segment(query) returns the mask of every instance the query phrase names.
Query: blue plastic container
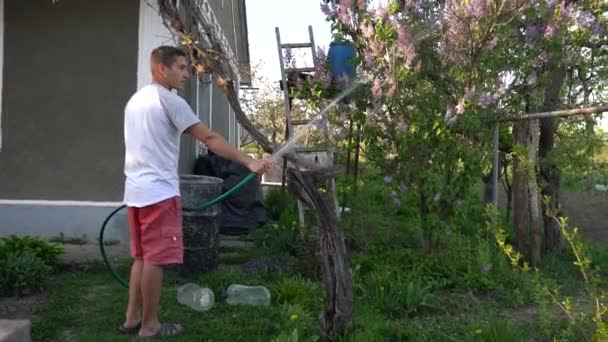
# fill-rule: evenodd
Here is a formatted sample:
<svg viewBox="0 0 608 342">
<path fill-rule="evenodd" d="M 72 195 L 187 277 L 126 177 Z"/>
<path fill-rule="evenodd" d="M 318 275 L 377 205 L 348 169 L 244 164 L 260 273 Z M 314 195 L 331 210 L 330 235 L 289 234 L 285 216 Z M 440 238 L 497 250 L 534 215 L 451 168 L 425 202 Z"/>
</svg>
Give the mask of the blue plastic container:
<svg viewBox="0 0 608 342">
<path fill-rule="evenodd" d="M 345 41 L 335 41 L 330 44 L 327 57 L 330 71 L 336 79 L 341 75 L 346 75 L 351 80 L 355 75 L 355 68 L 353 64 L 353 59 L 357 57 L 357 53 L 355 48 L 351 42 Z"/>
</svg>

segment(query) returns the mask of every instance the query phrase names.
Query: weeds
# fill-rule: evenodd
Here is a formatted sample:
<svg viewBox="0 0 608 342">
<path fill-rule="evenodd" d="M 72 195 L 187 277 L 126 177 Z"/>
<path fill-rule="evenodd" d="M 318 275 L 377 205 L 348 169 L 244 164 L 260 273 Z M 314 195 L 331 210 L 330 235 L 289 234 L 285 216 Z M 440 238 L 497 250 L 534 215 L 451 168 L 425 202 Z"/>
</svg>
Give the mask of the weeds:
<svg viewBox="0 0 608 342">
<path fill-rule="evenodd" d="M 546 335 L 555 334 L 555 339 L 562 340 L 568 340 L 584 338 L 585 340 L 604 341 L 608 338 L 608 326 L 605 320 L 607 311 L 605 301 L 605 292 L 598 286 L 601 282 L 591 267 L 592 263 L 588 247 L 582 241 L 578 228 L 570 229 L 567 223 L 567 218 L 559 217 L 554 213 L 550 213 L 551 217 L 556 221 L 573 257 L 573 262 L 584 284 L 588 302 L 592 304 L 592 308 L 585 308 L 585 302 L 574 302 L 572 297 L 563 295 L 555 282 L 543 276 L 538 268 L 531 269 L 527 262 L 523 260 L 523 255 L 505 241 L 506 234 L 504 230 L 496 225 L 496 220 L 488 220 L 490 225 L 495 225 L 490 229 L 494 230 L 497 244 L 513 266 L 523 272 L 531 274 L 539 294 L 537 300 L 541 310 L 541 326 Z M 557 324 L 557 330 L 546 302 L 543 297 L 548 298 L 568 320 L 565 328 Z M 495 217 L 495 212 L 492 207 L 488 207 L 488 213 L 490 217 Z M 591 328 L 593 332 L 590 337 L 588 331 Z M 590 327 L 589 322 L 594 323 Z"/>
</svg>

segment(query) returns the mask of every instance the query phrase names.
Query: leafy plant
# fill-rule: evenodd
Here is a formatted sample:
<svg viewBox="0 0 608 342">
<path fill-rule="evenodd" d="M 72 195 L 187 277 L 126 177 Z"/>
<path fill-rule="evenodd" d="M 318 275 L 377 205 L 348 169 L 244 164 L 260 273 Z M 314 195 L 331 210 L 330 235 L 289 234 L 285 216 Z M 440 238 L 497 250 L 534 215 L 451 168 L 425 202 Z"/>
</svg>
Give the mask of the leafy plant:
<svg viewBox="0 0 608 342">
<path fill-rule="evenodd" d="M 323 302 L 323 293 L 319 284 L 295 275 L 294 277 L 283 278 L 274 285 L 272 286 L 271 290 L 273 294 L 274 302 L 282 304 L 298 304 L 303 305 L 309 308 L 318 308 L 320 309 Z"/>
<path fill-rule="evenodd" d="M 11 235 L 0 239 L 0 260 L 8 257 L 10 253 L 19 254 L 29 251 L 36 257 L 41 259 L 45 263 L 50 266 L 56 265 L 57 259 L 63 252 L 63 247 L 60 245 L 55 243 L 51 243 L 37 236 L 21 236 Z"/>
<path fill-rule="evenodd" d="M 392 317 L 412 316 L 435 308 L 434 303 L 434 297 L 431 291 L 431 285 L 418 279 L 409 279 L 397 268 L 389 268 L 385 267 L 378 271 L 375 271 L 369 274 L 364 281 L 363 288 L 365 298 L 382 312 Z"/>
<path fill-rule="evenodd" d="M 17 252 L 10 252 L 0 259 L 0 296 L 20 296 L 27 295 L 38 292 L 44 289 L 45 283 L 51 268 L 40 258 L 35 255 L 35 253 L 29 250 Z"/>
<path fill-rule="evenodd" d="M 273 252 L 290 255 L 296 255 L 298 249 L 301 244 L 301 238 L 297 222 L 293 221 L 290 223 L 285 225 L 275 222 L 271 222 L 256 230 L 252 235 L 256 245 L 260 248 L 266 249 Z"/>
<path fill-rule="evenodd" d="M 509 321 L 502 319 L 492 319 L 486 327 L 478 329 L 475 332 L 481 341 L 488 342 L 502 342 L 521 341 L 525 341 L 527 337 L 524 331 Z"/>
<path fill-rule="evenodd" d="M 316 328 L 316 321 L 312 312 L 299 304 L 283 304 L 280 309 L 280 313 L 281 321 L 280 319 L 281 331 L 291 331 L 288 341 L 314 341 L 318 340 L 318 328 Z M 284 332 L 277 337 L 281 340 L 286 337 Z"/>
</svg>

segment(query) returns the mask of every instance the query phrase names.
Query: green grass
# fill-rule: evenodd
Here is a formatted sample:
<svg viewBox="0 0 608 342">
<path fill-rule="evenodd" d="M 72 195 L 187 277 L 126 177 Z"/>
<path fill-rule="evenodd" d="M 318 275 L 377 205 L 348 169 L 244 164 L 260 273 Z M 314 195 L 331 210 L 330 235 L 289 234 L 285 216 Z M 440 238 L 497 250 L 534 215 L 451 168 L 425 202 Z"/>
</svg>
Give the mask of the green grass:
<svg viewBox="0 0 608 342">
<path fill-rule="evenodd" d="M 538 293 L 531 276 L 513 268 L 491 238 L 483 237 L 484 223 L 480 206 L 475 202 L 460 207 L 452 225 L 451 233 L 443 236 L 444 248 L 430 255 L 423 253 L 420 243 L 420 221 L 411 205 L 404 201 L 401 207 L 394 206 L 387 199 L 387 190 L 380 176 L 372 176 L 360 181 L 358 192 L 350 199 L 348 205 L 352 210 L 341 219 L 346 238 L 353 283 L 355 322 L 339 342 L 402 341 L 551 341 L 568 326 L 558 314 L 551 318 L 544 313 L 557 313 L 556 307 L 552 303 L 545 309 L 539 305 Z M 276 193 L 267 205 L 281 205 L 283 209 L 273 213 L 273 222 L 253 234 L 254 246 L 250 248 L 222 248 L 220 256 L 223 267 L 193 279 L 168 278 L 163 289 L 160 314 L 162 321 L 182 323 L 186 332 L 173 341 L 278 341 L 282 342 L 319 341 L 318 318 L 324 307 L 324 288 L 315 273 L 315 244 L 304 238 L 293 221 L 297 220 L 291 201 L 287 204 Z M 117 334 L 117 326 L 123 321 L 128 291 L 118 284 L 103 265 L 94 265 L 84 269 L 63 271 L 53 278 L 49 293 L 49 302 L 33 326 L 34 341 L 132 341 L 131 337 Z M 584 294 L 582 282 L 572 262 L 572 255 L 565 253 L 544 255 L 541 276 L 552 279 L 562 293 L 580 300 Z M 266 307 L 229 306 L 222 299 L 223 290 L 232 283 L 266 286 L 272 293 L 272 304 Z M 176 299 L 177 288 L 188 281 L 212 288 L 216 297 L 215 306 L 208 312 L 197 312 L 179 304 Z M 264 256 L 280 257 L 289 268 L 284 273 L 265 273 L 255 276 L 245 272 L 238 266 L 252 259 Z M 603 286 L 608 272 L 608 248 L 598 244 L 591 250 L 593 266 L 600 274 Z M 577 335 L 567 340 L 588 340 L 580 337 L 590 332 L 590 327 L 582 324 L 574 330 Z M 120 274 L 126 278 L 128 267 L 126 263 L 117 266 Z"/>
<path fill-rule="evenodd" d="M 163 289 L 161 304 L 161 318 L 165 321 L 180 322 L 187 330 L 173 341 L 270 341 L 282 334 L 286 336 L 296 328 L 299 335 L 299 341 L 313 341 L 318 334 L 316 317 L 323 307 L 323 291 L 320 284 L 295 276 L 271 277 L 254 277 L 229 268 L 218 270 L 191 280 L 170 279 Z M 507 319 L 500 315 L 498 303 L 490 300 L 481 301 L 476 297 L 464 292 L 445 292 L 436 294 L 435 304 L 439 308 L 420 315 L 402 316 L 386 315 L 384 308 L 393 309 L 386 303 L 373 301 L 373 296 L 360 295 L 356 297 L 357 315 L 354 328 L 346 336 L 345 341 L 449 341 L 462 340 L 481 341 L 487 329 L 494 329 L 507 337 L 483 341 L 509 341 L 512 336 L 526 335 L 523 323 L 508 323 L 519 328 L 515 331 L 501 329 L 501 324 Z M 117 334 L 116 327 L 123 320 L 128 291 L 112 279 L 103 265 L 96 265 L 85 270 L 64 272 L 55 279 L 49 292 L 50 301 L 40 314 L 42 319 L 33 325 L 33 340 L 40 341 L 131 341 L 132 337 Z M 272 304 L 268 307 L 250 306 L 229 306 L 221 300 L 221 291 L 231 283 L 237 283 L 268 286 L 273 296 Z M 186 281 L 192 281 L 215 290 L 216 304 L 210 311 L 198 313 L 176 302 L 176 289 Z M 123 265 L 120 272 L 127 271 Z"/>
<path fill-rule="evenodd" d="M 283 280 L 255 277 L 229 269 L 214 271 L 197 279 L 182 280 L 173 278 L 167 282 L 162 293 L 160 316 L 165 321 L 178 322 L 184 325 L 186 329 L 184 334 L 173 340 L 181 341 L 268 341 L 280 332 L 281 328 L 293 325 L 292 315 L 298 315 L 298 320 L 309 319 L 301 327 L 315 327 L 312 317 L 296 311 L 299 300 L 310 304 L 313 292 L 309 293 L 307 286 L 300 290 L 300 294 L 286 299 L 285 294 L 278 296 Z M 128 294 L 126 289 L 113 280 L 102 264 L 83 271 L 74 271 L 63 273 L 55 279 L 49 291 L 49 303 L 40 314 L 42 319 L 33 326 L 33 339 L 39 341 L 131 341 L 131 337 L 119 335 L 116 329 L 124 317 L 124 312 Z M 223 289 L 233 283 L 256 285 L 264 285 L 273 291 L 274 302 L 270 307 L 247 306 L 228 306 L 221 298 Z M 188 280 L 213 289 L 216 297 L 216 304 L 209 312 L 197 312 L 179 304 L 176 300 L 176 289 Z M 311 287 L 318 299 L 319 288 Z M 316 301 L 314 307 L 319 310 L 320 301 Z M 284 304 L 295 305 L 291 311 Z M 295 284 L 292 288 L 299 288 Z"/>
</svg>

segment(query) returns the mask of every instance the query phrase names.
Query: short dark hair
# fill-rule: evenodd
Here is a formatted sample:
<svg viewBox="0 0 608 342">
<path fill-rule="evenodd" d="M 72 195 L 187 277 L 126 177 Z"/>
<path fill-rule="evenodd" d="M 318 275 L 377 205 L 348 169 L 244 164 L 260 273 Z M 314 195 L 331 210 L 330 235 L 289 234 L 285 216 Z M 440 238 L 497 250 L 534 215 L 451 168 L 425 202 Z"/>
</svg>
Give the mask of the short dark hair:
<svg viewBox="0 0 608 342">
<path fill-rule="evenodd" d="M 186 57 L 186 52 L 176 47 L 170 46 L 160 46 L 156 48 L 151 52 L 151 58 L 152 62 L 157 64 L 161 63 L 167 67 L 171 67 L 177 58 L 178 57 Z"/>
</svg>

